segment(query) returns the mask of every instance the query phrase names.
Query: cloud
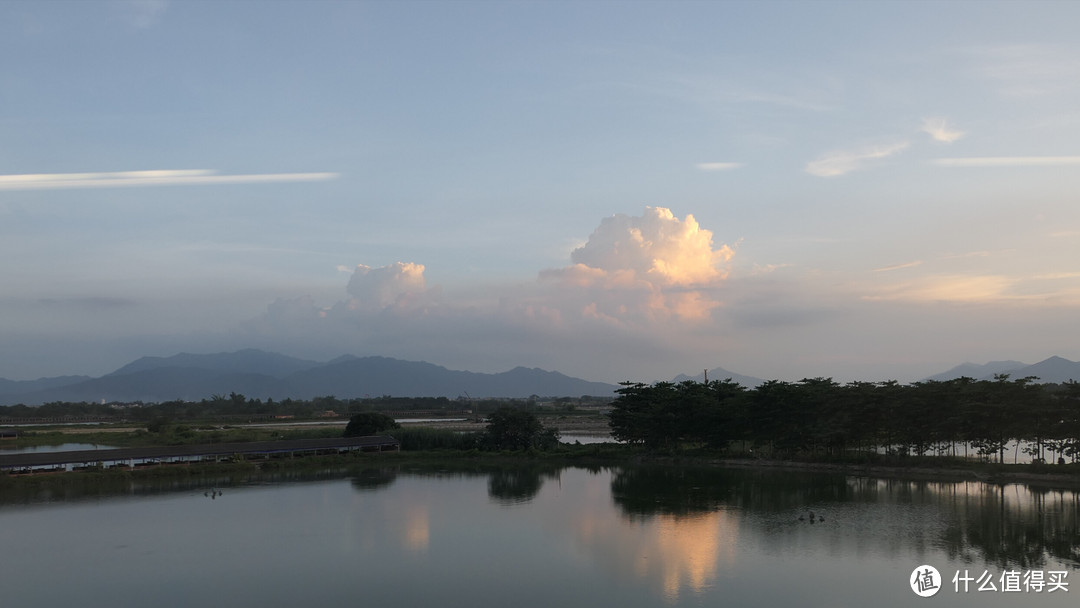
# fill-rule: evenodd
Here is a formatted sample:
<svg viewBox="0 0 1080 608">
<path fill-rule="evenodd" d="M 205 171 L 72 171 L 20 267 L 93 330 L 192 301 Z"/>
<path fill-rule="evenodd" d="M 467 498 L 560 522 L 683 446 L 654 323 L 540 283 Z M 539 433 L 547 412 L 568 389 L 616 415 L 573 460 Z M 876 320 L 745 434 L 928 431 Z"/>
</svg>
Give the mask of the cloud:
<svg viewBox="0 0 1080 608">
<path fill-rule="evenodd" d="M 112 4 L 115 12 L 127 23 L 133 27 L 143 29 L 156 25 L 163 17 L 170 3 L 166 0 L 115 0 Z"/>
<path fill-rule="evenodd" d="M 404 305 L 411 298 L 422 295 L 426 290 L 423 265 L 412 263 L 397 262 L 390 265 L 377 268 L 372 268 L 361 264 L 356 267 L 345 290 L 352 297 L 347 304 L 350 309 L 380 310 L 392 306 Z"/>
<path fill-rule="evenodd" d="M 877 301 L 897 300 L 931 302 L 968 302 L 993 301 L 1005 299 L 1014 299 L 1007 293 L 1015 281 L 1003 275 L 978 275 L 974 276 L 954 275 L 925 276 L 918 280 L 886 287 L 874 295 L 864 296 L 864 300 Z"/>
<path fill-rule="evenodd" d="M 1063 166 L 1080 165 L 1080 156 L 1028 156 L 1024 157 L 977 157 L 955 158 L 939 158 L 932 161 L 935 165 L 946 167 L 1021 167 L 1044 166 Z"/>
<path fill-rule="evenodd" d="M 655 370 L 657 360 L 674 367 L 676 359 L 704 357 L 715 349 L 716 313 L 728 274 L 726 265 L 735 253 L 731 247 L 713 244 L 713 232 L 703 229 L 691 215 L 679 218 L 666 208 L 646 208 L 641 216 L 614 215 L 603 220 L 584 244 L 571 251 L 566 267 L 540 271 L 534 282 L 486 289 L 460 285 L 430 286 L 422 263 L 399 262 L 381 267 L 355 266 L 341 299 L 320 303 L 309 297 L 279 299 L 243 327 L 245 344 L 323 357 L 344 352 L 426 360 L 457 369 L 504 371 L 509 363 L 569 371 L 591 368 L 597 378 L 607 375 L 613 381 L 627 379 L 627 365 Z"/>
<path fill-rule="evenodd" d="M 814 161 L 809 162 L 804 169 L 807 173 L 820 177 L 834 177 L 843 175 L 862 168 L 869 161 L 886 158 L 902 151 L 909 147 L 909 143 L 905 141 L 890 144 L 874 146 L 851 152 L 838 151 L 830 153 Z"/>
<path fill-rule="evenodd" d="M 922 264 L 922 260 L 917 260 L 911 262 L 905 263 L 884 267 L 874 269 L 874 272 L 884 272 L 908 268 L 914 267 L 918 266 Z"/>
<path fill-rule="evenodd" d="M 928 118 L 923 121 L 922 126 L 920 130 L 930 135 L 936 141 L 944 143 L 951 143 L 959 139 L 965 135 L 964 132 L 948 126 L 946 120 L 942 118 Z"/>
<path fill-rule="evenodd" d="M 712 287 L 727 277 L 727 270 L 721 267 L 734 256 L 734 250 L 726 244 L 714 250 L 711 231 L 702 229 L 691 214 L 681 221 L 667 208 L 647 206 L 641 218 L 618 214 L 604 219 L 585 244 L 571 252 L 571 265 L 563 268 L 541 271 L 541 279 L 555 281 L 563 288 L 562 297 L 569 301 L 577 301 L 580 314 L 591 318 L 622 322 L 636 319 L 654 321 L 665 319 L 703 319 L 720 303 L 702 290 Z"/>
<path fill-rule="evenodd" d="M 334 179 L 339 175 L 335 173 L 296 173 L 217 175 L 215 170 L 148 170 L 138 171 L 79 173 L 29 174 L 0 175 L 0 190 L 39 190 L 129 187 L 185 185 L 200 185 L 318 181 Z"/>
<path fill-rule="evenodd" d="M 585 244 L 571 252 L 571 260 L 575 265 L 584 266 L 610 279 L 624 275 L 661 285 L 676 285 L 685 286 L 708 283 L 727 275 L 717 265 L 730 259 L 735 253 L 726 245 L 715 251 L 712 245 L 712 232 L 701 228 L 691 214 L 681 221 L 666 207 L 647 207 L 641 218 L 617 214 L 604 219 Z"/>
<path fill-rule="evenodd" d="M 1067 90 L 1080 76 L 1080 69 L 1075 52 L 1072 48 L 1037 44 L 1015 44 L 970 49 L 966 52 L 977 60 L 977 73 L 995 84 L 1000 95 L 1018 98 L 1030 98 L 1054 95 Z"/>
<path fill-rule="evenodd" d="M 727 171 L 743 167 L 744 163 L 730 162 L 705 162 L 696 164 L 696 168 L 702 171 L 711 172 Z"/>
</svg>

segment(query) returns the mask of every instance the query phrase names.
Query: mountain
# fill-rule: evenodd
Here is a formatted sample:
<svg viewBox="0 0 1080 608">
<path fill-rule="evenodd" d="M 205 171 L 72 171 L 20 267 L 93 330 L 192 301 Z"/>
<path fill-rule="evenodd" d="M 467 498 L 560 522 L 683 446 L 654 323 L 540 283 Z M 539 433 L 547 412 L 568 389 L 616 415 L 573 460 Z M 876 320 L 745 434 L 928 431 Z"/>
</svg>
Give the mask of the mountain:
<svg viewBox="0 0 1080 608">
<path fill-rule="evenodd" d="M 236 392 L 251 398 L 302 399 L 333 395 L 340 398 L 389 395 L 407 397 L 457 396 L 523 398 L 533 395 L 549 396 L 612 395 L 617 386 L 574 378 L 555 372 L 519 367 L 502 373 L 490 374 L 451 370 L 434 364 L 381 357 L 342 356 L 324 364 L 256 350 L 204 355 L 181 354 L 170 357 L 144 357 L 100 378 L 81 378 L 70 383 L 28 387 L 21 392 L 0 391 L 0 404 L 22 404 L 34 405 L 55 401 L 82 401 L 157 402 L 173 400 L 196 400 Z M 12 381 L 2 381 L 1 387 L 16 384 Z"/>
<path fill-rule="evenodd" d="M 16 395 L 30 393 L 42 390 L 70 385 L 89 380 L 90 376 L 59 376 L 61 377 L 41 378 L 36 380 L 16 381 L 0 378 L 0 395 Z"/>
<path fill-rule="evenodd" d="M 1007 360 L 1005 361 L 993 361 L 982 365 L 966 362 L 941 373 L 924 378 L 929 381 L 945 381 L 965 377 L 976 379 L 992 379 L 995 374 L 1008 373 L 1012 376 L 1013 371 L 1029 365 L 1018 361 Z"/>
<path fill-rule="evenodd" d="M 1080 381 L 1080 362 L 1074 362 L 1055 355 L 1038 363 L 1018 369 L 1011 373 L 1011 378 L 1017 379 L 1032 376 L 1037 377 L 1039 382 L 1048 383 L 1062 383 L 1071 380 Z"/>
<path fill-rule="evenodd" d="M 1008 374 L 1012 380 L 1032 376 L 1036 377 L 1040 383 L 1060 383 L 1072 380 L 1080 381 L 1080 362 L 1075 362 L 1054 355 L 1042 361 L 1030 365 L 1016 361 L 1002 361 L 992 362 L 982 365 L 966 363 L 939 374 L 926 378 L 926 380 L 950 380 L 964 376 L 980 380 L 992 380 L 995 374 Z"/>
<path fill-rule="evenodd" d="M 712 380 L 724 380 L 729 379 L 747 388 L 753 388 L 764 383 L 764 380 L 728 371 L 720 367 L 707 371 L 708 377 Z M 688 380 L 703 382 L 706 374 L 704 372 L 695 376 L 688 376 L 682 373 L 673 380 L 676 383 L 682 382 Z"/>
<path fill-rule="evenodd" d="M 324 364 L 318 362 L 305 360 L 255 349 L 246 349 L 230 353 L 198 354 L 182 353 L 168 357 L 143 357 L 112 372 L 108 376 L 124 375 L 149 370 L 167 368 L 187 368 L 211 370 L 221 373 L 235 373 L 258 374 L 281 378 L 293 373 L 313 368 Z"/>
<path fill-rule="evenodd" d="M 544 370 L 519 368 L 496 374 L 489 374 L 450 370 L 430 363 L 407 361 L 381 357 L 364 357 L 343 360 L 294 374 L 284 379 L 291 385 L 298 396 L 308 398 L 321 395 L 354 396 L 374 396 L 385 395 L 424 397 L 448 396 L 454 397 L 466 394 L 472 397 L 527 397 L 533 395 L 556 396 L 603 395 L 612 394 L 616 386 L 587 381 Z"/>
</svg>

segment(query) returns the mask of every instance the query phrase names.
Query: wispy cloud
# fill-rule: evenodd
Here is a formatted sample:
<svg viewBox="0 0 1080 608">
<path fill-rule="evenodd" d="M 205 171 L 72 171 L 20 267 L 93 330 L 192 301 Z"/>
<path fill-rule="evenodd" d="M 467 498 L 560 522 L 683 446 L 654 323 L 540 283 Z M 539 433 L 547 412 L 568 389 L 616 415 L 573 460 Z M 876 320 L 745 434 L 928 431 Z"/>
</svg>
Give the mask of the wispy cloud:
<svg viewBox="0 0 1080 608">
<path fill-rule="evenodd" d="M 976 302 L 995 301 L 1019 298 L 1007 294 L 1015 281 L 1009 277 L 998 275 L 939 275 L 920 278 L 914 281 L 881 288 L 875 294 L 862 296 L 865 301 L 895 301 L 948 302 Z"/>
<path fill-rule="evenodd" d="M 219 175 L 213 170 L 149 170 L 142 171 L 0 175 L 0 190 L 39 190 L 130 187 L 259 183 L 293 182 L 330 180 L 339 176 L 335 173 L 294 173 Z"/>
<path fill-rule="evenodd" d="M 133 27 L 143 29 L 156 25 L 163 17 L 169 5 L 168 0 L 114 0 L 112 4 L 114 11 L 126 22 Z"/>
<path fill-rule="evenodd" d="M 884 267 L 874 269 L 874 272 L 885 272 L 903 269 L 907 268 L 916 267 L 924 263 L 920 260 L 916 260 L 914 261 L 900 264 Z"/>
<path fill-rule="evenodd" d="M 861 168 L 869 161 L 886 158 L 902 151 L 909 147 L 909 142 L 903 141 L 890 144 L 874 146 L 852 152 L 844 151 L 833 152 L 807 164 L 805 168 L 806 172 L 819 177 L 832 177 L 841 176 Z"/>
<path fill-rule="evenodd" d="M 1011 97 L 1030 98 L 1057 94 L 1067 89 L 1080 75 L 1076 54 L 1071 48 L 1037 44 L 1022 44 L 968 49 L 968 54 L 978 61 L 978 74 L 995 83 L 1000 94 Z"/>
<path fill-rule="evenodd" d="M 923 121 L 922 126 L 920 130 L 930 135 L 936 141 L 944 143 L 951 143 L 959 139 L 965 135 L 964 132 L 954 128 L 950 128 L 944 118 L 928 118 Z"/>
<path fill-rule="evenodd" d="M 1012 157 L 977 157 L 955 158 L 939 158 L 932 161 L 935 165 L 946 167 L 1020 167 L 1043 166 L 1061 166 L 1080 165 L 1080 156 L 1016 156 Z"/>
<path fill-rule="evenodd" d="M 696 168 L 702 171 L 710 172 L 714 172 L 731 170 L 743 167 L 744 163 L 732 162 L 704 162 L 696 164 Z"/>
</svg>

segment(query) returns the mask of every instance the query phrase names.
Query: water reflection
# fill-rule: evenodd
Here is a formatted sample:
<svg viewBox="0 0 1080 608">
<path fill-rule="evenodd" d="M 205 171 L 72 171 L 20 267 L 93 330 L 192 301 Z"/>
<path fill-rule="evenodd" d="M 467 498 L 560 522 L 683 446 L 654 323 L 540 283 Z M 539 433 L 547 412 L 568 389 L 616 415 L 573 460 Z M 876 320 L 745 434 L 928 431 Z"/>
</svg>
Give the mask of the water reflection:
<svg viewBox="0 0 1080 608">
<path fill-rule="evenodd" d="M 71 590 L 87 585 L 124 587 L 133 580 L 150 589 L 179 579 L 194 581 L 172 605 L 193 605 L 218 593 L 239 593 L 237 604 L 271 606 L 293 605 L 312 592 L 327 606 L 354 600 L 359 585 L 372 602 L 410 605 L 485 606 L 700 605 L 908 605 L 913 598 L 904 581 L 914 566 L 931 562 L 949 577 L 958 568 L 1000 573 L 1005 569 L 1080 569 L 1080 498 L 1076 492 L 968 482 L 905 481 L 794 472 L 674 467 L 565 468 L 541 463 L 406 465 L 393 463 L 380 467 L 181 480 L 124 480 L 110 499 L 100 487 L 81 497 L 77 488 L 55 489 L 45 506 L 30 493 L 19 499 L 9 485 L 0 487 L 0 543 L 25 556 L 12 570 L 14 605 L 54 605 L 64 598 L 40 595 L 50 572 L 72 572 Z M 1009 597 L 971 596 L 981 605 L 1001 605 Z M 308 588 L 285 588 L 284 581 L 319 581 Z M 226 491 L 228 500 L 205 500 L 205 492 Z M 1064 606 L 1055 597 L 1039 597 L 1039 606 Z M 826 519 L 808 523 L 809 511 Z M 221 550 L 206 556 L 208 543 Z"/>
<path fill-rule="evenodd" d="M 805 530 L 795 524 L 809 524 L 809 514 L 815 511 L 816 523 L 829 544 L 853 545 L 856 550 L 868 550 L 868 538 L 894 552 L 925 551 L 931 547 L 944 549 L 950 558 L 965 563 L 982 562 L 1004 568 L 1040 569 L 1052 558 L 1080 568 L 1080 493 L 1014 484 L 992 485 L 979 482 L 941 482 L 851 477 L 842 475 L 707 469 L 653 468 L 616 469 L 611 484 L 613 499 L 626 517 L 690 517 L 732 509 L 752 515 L 742 525 L 756 526 L 778 550 L 790 550 L 800 543 Z"/>
</svg>

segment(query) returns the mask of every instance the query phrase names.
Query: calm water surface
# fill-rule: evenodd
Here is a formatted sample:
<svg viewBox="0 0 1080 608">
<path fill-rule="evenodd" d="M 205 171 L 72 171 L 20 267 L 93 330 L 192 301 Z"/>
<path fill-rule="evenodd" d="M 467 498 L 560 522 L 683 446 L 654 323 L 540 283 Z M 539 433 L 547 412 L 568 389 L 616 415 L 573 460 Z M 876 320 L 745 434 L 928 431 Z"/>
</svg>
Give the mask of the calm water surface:
<svg viewBox="0 0 1080 608">
<path fill-rule="evenodd" d="M 116 488 L 122 494 L 0 494 L 0 590 L 3 606 L 331 606 L 358 605 L 466 607 L 575 606 L 906 606 L 920 604 L 983 606 L 1076 606 L 1080 596 L 1080 497 L 1071 491 L 1033 491 L 1024 486 L 900 481 L 771 471 L 658 468 L 597 469 L 540 467 L 457 470 L 398 467 L 367 470 L 351 476 L 236 483 L 227 481 Z M 1007 570 L 1065 570 L 1071 591 L 1050 593 L 954 592 L 951 578 L 957 570 L 998 577 Z M 920 599 L 909 589 L 909 575 L 920 564 L 932 564 L 945 575 L 944 588 L 934 598 Z M 810 510 L 825 521 L 807 522 Z"/>
<path fill-rule="evenodd" d="M 115 446 L 101 444 L 79 443 L 63 443 L 55 445 L 19 446 L 11 445 L 0 445 L 0 451 L 10 454 L 33 453 L 50 453 L 72 451 L 94 450 L 99 449 L 113 449 Z"/>
</svg>

